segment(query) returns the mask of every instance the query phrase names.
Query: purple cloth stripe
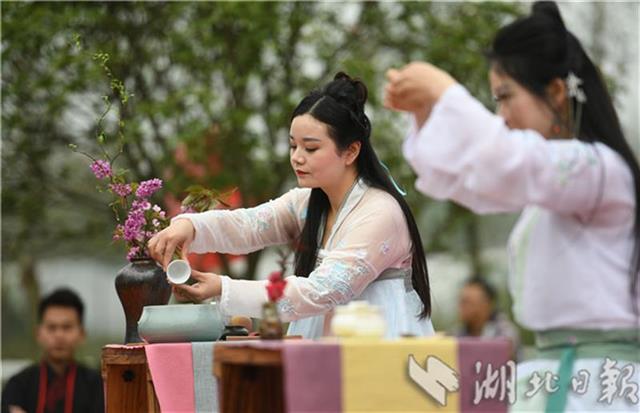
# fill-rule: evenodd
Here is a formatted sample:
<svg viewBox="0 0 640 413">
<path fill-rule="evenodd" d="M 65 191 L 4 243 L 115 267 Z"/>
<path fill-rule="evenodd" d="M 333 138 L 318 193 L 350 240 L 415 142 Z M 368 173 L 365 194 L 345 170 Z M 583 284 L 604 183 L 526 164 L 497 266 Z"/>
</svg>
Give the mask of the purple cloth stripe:
<svg viewBox="0 0 640 413">
<path fill-rule="evenodd" d="M 293 342 L 284 343 L 282 353 L 283 361 L 285 403 L 288 412 L 340 412 L 342 408 L 341 392 L 342 388 L 341 381 L 341 361 L 339 344 L 335 343 Z"/>
<path fill-rule="evenodd" d="M 511 352 L 511 342 L 507 339 L 494 339 L 488 340 L 459 337 L 458 342 L 458 357 L 461 382 L 460 407 L 462 412 L 508 412 L 508 402 L 507 383 L 510 379 L 514 385 L 513 390 L 515 395 L 515 377 L 511 377 L 516 373 L 507 366 Z M 476 396 L 476 386 L 480 386 L 487 377 L 487 366 L 490 362 L 493 371 L 498 370 L 496 381 L 489 381 L 489 388 L 497 390 L 494 397 L 490 397 L 481 391 L 478 396 L 483 395 L 475 405 L 473 400 Z M 476 361 L 482 361 L 480 372 L 476 373 Z M 502 375 L 500 370 L 503 365 L 507 380 L 502 380 Z M 504 389 L 505 393 L 501 395 L 501 389 Z M 502 395 L 504 400 L 499 401 Z"/>
</svg>

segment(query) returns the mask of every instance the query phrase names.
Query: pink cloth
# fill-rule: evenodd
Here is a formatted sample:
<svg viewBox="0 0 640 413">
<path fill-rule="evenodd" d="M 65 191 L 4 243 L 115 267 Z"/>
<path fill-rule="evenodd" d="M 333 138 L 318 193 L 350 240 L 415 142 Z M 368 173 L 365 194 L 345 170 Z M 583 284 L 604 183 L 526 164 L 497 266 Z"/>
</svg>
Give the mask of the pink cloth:
<svg viewBox="0 0 640 413">
<path fill-rule="evenodd" d="M 228 342 L 224 345 L 243 347 L 250 347 L 263 349 L 282 350 L 282 356 L 285 406 L 287 412 L 321 413 L 342 411 L 341 386 L 341 368 L 340 347 L 338 342 L 321 342 L 302 339 L 304 340 L 289 340 Z"/>
<path fill-rule="evenodd" d="M 488 363 L 492 366 L 492 372 L 499 371 L 503 368 L 506 374 L 511 372 L 505 367 L 510 358 L 512 350 L 511 343 L 507 338 L 500 338 L 484 339 L 465 337 L 459 337 L 458 342 L 458 354 L 459 372 L 461 380 L 460 386 L 461 390 L 460 403 L 461 412 L 493 412 L 500 413 L 508 411 L 508 395 L 500 401 L 500 391 L 496 392 L 495 397 L 482 397 L 478 402 L 474 403 L 478 386 L 488 377 Z M 501 385 L 500 381 L 501 377 L 499 376 L 490 382 L 492 388 L 500 389 Z M 481 362 L 480 374 L 476 372 L 476 362 Z M 508 376 L 511 381 L 516 378 Z"/>
<path fill-rule="evenodd" d="M 338 343 L 324 343 L 292 340 L 289 342 L 285 342 L 282 351 L 284 375 L 285 404 L 288 412 L 337 412 L 342 411 L 341 391 L 341 367 L 340 348 Z"/>
<path fill-rule="evenodd" d="M 162 412 L 173 413 L 191 412 L 195 411 L 193 368 L 191 343 L 161 343 L 145 345 L 145 350 L 155 390 Z"/>
</svg>

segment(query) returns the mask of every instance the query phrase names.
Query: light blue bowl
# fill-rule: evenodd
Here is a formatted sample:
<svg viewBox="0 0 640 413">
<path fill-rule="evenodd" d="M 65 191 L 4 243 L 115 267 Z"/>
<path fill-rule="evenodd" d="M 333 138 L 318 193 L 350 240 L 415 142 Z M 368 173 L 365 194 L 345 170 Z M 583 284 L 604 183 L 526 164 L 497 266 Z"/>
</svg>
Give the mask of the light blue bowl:
<svg viewBox="0 0 640 413">
<path fill-rule="evenodd" d="M 209 304 L 193 304 L 159 305 L 145 306 L 138 322 L 138 333 L 147 343 L 185 342 L 204 341 L 217 341 L 225 329 L 223 318 L 216 303 Z"/>
</svg>

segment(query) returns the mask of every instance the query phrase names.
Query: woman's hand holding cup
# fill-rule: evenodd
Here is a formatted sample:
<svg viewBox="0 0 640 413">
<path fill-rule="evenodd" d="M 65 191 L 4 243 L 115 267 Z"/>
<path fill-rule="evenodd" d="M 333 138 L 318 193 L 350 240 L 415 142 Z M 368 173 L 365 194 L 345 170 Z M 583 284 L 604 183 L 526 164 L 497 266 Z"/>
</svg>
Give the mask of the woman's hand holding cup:
<svg viewBox="0 0 640 413">
<path fill-rule="evenodd" d="M 186 260 L 190 245 L 194 238 L 195 232 L 195 228 L 189 219 L 176 219 L 166 228 L 159 232 L 148 241 L 148 249 L 151 256 L 155 261 L 160 263 L 165 270 L 166 270 L 177 248 L 181 249 L 181 255 L 182 259 Z"/>
<path fill-rule="evenodd" d="M 213 297 L 221 295 L 221 283 L 220 276 L 212 273 L 204 273 L 190 268 L 187 257 L 189 247 L 195 236 L 195 228 L 189 219 L 175 219 L 169 226 L 152 237 L 148 244 L 149 253 L 153 259 L 161 264 L 168 273 L 168 277 L 172 283 L 172 288 L 174 295 L 178 301 L 200 302 Z M 178 249 L 182 260 L 171 260 Z M 191 285 L 185 283 L 188 279 Z"/>
</svg>

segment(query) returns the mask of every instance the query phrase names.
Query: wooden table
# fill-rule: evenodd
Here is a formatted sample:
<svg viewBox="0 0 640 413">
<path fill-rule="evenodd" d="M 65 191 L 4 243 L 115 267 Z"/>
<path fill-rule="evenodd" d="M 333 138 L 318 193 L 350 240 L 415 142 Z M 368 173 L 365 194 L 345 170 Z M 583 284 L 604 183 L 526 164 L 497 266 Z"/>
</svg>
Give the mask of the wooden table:
<svg viewBox="0 0 640 413">
<path fill-rule="evenodd" d="M 105 346 L 102 351 L 101 371 L 105 390 L 105 411 L 116 413 L 160 412 L 160 408 L 156 397 L 150 372 L 148 366 L 144 346 L 138 345 L 129 347 L 119 346 L 115 347 Z"/>
<path fill-rule="evenodd" d="M 218 381 L 220 412 L 234 412 L 279 413 L 285 411 L 283 375 L 282 354 L 280 349 L 272 349 L 226 346 L 222 345 L 214 347 L 214 361 L 213 372 Z"/>
</svg>

